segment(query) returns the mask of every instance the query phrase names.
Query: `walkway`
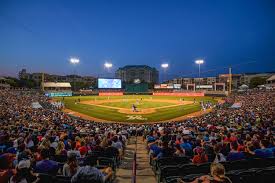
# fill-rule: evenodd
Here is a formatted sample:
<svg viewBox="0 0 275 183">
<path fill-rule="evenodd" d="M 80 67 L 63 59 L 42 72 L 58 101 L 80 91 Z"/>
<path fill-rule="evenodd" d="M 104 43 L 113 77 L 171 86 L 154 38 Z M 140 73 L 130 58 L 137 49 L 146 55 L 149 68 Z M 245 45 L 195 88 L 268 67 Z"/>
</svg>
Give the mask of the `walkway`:
<svg viewBox="0 0 275 183">
<path fill-rule="evenodd" d="M 136 179 L 136 183 L 155 183 L 157 182 L 154 174 L 149 163 L 149 159 L 146 148 L 146 143 L 142 141 L 142 137 L 137 137 L 137 170 L 136 175 L 137 173 Z M 125 153 L 125 157 L 120 166 L 117 170 L 116 177 L 114 183 L 131 183 L 132 179 L 132 168 L 134 156 L 134 152 L 136 147 L 135 143 L 136 139 L 135 137 L 131 137 L 127 146 Z"/>
</svg>

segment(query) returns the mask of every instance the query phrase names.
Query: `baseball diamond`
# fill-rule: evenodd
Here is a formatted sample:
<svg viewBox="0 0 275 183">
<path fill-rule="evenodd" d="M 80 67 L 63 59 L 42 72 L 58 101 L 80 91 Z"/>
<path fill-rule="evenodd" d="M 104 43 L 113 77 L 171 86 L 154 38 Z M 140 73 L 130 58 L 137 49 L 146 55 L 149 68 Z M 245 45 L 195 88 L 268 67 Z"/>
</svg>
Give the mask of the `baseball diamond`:
<svg viewBox="0 0 275 183">
<path fill-rule="evenodd" d="M 207 102 L 213 104 L 217 103 L 218 98 L 206 97 L 192 97 L 170 96 L 163 96 L 141 95 L 125 95 L 123 96 L 83 96 L 65 97 L 63 101 L 65 105 L 65 111 L 73 115 L 82 116 L 80 117 L 87 118 L 106 122 L 108 121 L 112 122 L 141 123 L 160 121 L 172 120 L 173 121 L 182 120 L 182 118 L 187 116 L 191 117 L 194 112 L 196 116 L 200 113 L 197 112 L 208 112 L 202 109 L 202 102 L 207 103 Z M 137 108 L 134 112 L 132 109 L 132 104 Z M 63 100 L 63 98 L 58 97 L 54 100 Z"/>
</svg>

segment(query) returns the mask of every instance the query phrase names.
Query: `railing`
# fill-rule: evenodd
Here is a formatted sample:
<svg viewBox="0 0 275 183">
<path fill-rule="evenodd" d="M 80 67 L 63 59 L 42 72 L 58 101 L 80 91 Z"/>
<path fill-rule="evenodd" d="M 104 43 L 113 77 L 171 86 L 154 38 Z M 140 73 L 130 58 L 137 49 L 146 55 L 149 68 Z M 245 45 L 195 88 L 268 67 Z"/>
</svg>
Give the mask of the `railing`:
<svg viewBox="0 0 275 183">
<path fill-rule="evenodd" d="M 131 183 L 136 183 L 136 169 L 137 165 L 136 161 L 137 157 L 136 159 L 137 144 L 137 135 L 136 133 L 135 146 L 134 157 L 132 167 L 132 179 Z"/>
</svg>

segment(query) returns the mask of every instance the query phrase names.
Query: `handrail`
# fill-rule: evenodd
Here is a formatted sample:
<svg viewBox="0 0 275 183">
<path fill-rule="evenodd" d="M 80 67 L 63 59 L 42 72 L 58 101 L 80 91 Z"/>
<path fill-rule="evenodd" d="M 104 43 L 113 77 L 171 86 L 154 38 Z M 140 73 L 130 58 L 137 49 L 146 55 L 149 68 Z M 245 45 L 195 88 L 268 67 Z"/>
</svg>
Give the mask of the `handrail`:
<svg viewBox="0 0 275 183">
<path fill-rule="evenodd" d="M 132 179 L 131 183 L 136 183 L 136 166 L 137 168 L 136 158 L 137 144 L 137 133 L 136 135 L 135 138 L 136 136 L 135 143 L 135 147 L 134 156 L 132 168 Z"/>
</svg>

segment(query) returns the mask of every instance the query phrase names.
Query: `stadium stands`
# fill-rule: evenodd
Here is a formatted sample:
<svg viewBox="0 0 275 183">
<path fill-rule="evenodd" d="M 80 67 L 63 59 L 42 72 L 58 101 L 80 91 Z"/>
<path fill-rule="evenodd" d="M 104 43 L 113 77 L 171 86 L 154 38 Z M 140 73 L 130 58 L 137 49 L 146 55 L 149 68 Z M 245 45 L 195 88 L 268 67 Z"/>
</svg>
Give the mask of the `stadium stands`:
<svg viewBox="0 0 275 183">
<path fill-rule="evenodd" d="M 160 123 L 144 125 L 136 125 L 109 123 L 98 123 L 77 118 L 64 113 L 58 108 L 51 104 L 48 98 L 35 91 L 22 91 L 0 90 L 0 182 L 18 182 L 22 181 L 29 182 L 84 182 L 113 182 L 117 171 L 123 160 L 128 139 L 136 135 L 143 136 L 147 143 L 146 147 L 150 158 L 150 164 L 158 182 L 164 182 L 168 183 L 200 181 L 211 182 L 272 182 L 275 177 L 275 128 L 274 124 L 275 118 L 275 92 L 250 91 L 242 94 L 234 95 L 226 99 L 224 104 L 219 105 L 210 113 L 203 116 L 189 119 L 174 123 Z M 229 108 L 235 101 L 242 104 L 240 108 L 235 109 Z M 33 108 L 31 103 L 38 102 L 43 108 Z"/>
</svg>

